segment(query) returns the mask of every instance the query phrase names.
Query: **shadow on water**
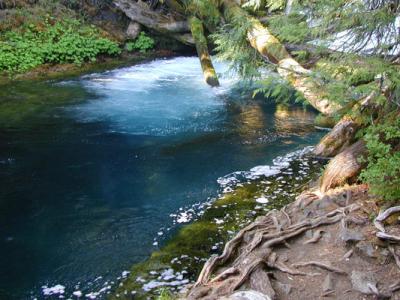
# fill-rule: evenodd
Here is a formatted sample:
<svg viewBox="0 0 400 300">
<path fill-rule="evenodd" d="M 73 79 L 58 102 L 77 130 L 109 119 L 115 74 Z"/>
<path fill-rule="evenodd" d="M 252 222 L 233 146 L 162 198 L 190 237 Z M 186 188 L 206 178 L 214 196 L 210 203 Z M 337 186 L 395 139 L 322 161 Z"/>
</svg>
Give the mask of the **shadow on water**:
<svg viewBox="0 0 400 300">
<path fill-rule="evenodd" d="M 275 157 L 316 142 L 321 134 L 315 131 L 312 124 L 314 113 L 299 107 L 284 108 L 259 100 L 251 100 L 248 93 L 236 93 L 234 79 L 221 79 L 222 88 L 212 89 L 204 84 L 197 57 L 166 59 L 60 82 L 17 83 L 1 87 L 0 96 L 0 289 L 7 299 L 39 298 L 62 291 L 67 298 L 75 289 L 88 293 L 110 286 L 115 287 L 121 279 L 121 273 L 132 265 L 146 259 L 158 246 L 159 232 L 166 241 L 176 229 L 170 216 L 184 207 L 204 202 L 218 194 L 217 178 L 238 170 L 247 170 L 257 165 L 270 163 Z M 219 63 L 217 70 L 222 73 L 226 67 Z"/>
</svg>

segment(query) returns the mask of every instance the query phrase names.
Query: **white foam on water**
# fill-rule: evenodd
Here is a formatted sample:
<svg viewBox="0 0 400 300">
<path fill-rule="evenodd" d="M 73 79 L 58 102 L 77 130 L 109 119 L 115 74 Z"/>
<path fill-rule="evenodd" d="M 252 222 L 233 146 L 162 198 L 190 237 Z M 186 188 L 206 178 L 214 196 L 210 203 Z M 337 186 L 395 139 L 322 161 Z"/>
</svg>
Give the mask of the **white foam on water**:
<svg viewBox="0 0 400 300">
<path fill-rule="evenodd" d="M 60 294 L 64 294 L 65 292 L 65 286 L 61 285 L 62 284 L 58 284 L 52 287 L 43 286 L 42 289 L 43 295 L 47 296 L 51 295 Z"/>
<path fill-rule="evenodd" d="M 185 132 L 199 132 L 212 131 L 216 126 L 212 124 L 217 120 L 218 114 L 224 110 L 224 101 L 222 95 L 229 93 L 233 85 L 238 81 L 234 78 L 220 78 L 221 87 L 213 88 L 204 83 L 203 75 L 197 57 L 179 57 L 170 59 L 158 59 L 151 62 L 101 73 L 83 76 L 80 81 L 71 82 L 71 84 L 79 84 L 99 97 L 80 104 L 66 107 L 65 111 L 70 117 L 84 123 L 97 122 L 107 122 L 111 132 L 115 132 L 127 134 L 165 136 Z M 222 62 L 215 65 L 217 71 L 224 73 L 228 67 Z"/>
<path fill-rule="evenodd" d="M 264 177 L 268 177 L 277 175 L 281 173 L 282 169 L 289 167 L 292 160 L 298 159 L 305 155 L 309 153 L 314 149 L 311 145 L 302 149 L 295 151 L 289 153 L 283 156 L 279 156 L 274 159 L 271 165 L 262 165 L 251 168 L 249 171 L 238 171 L 234 172 L 222 177 L 218 178 L 217 181 L 223 191 L 231 191 L 235 187 L 244 182 L 257 179 Z"/>
</svg>

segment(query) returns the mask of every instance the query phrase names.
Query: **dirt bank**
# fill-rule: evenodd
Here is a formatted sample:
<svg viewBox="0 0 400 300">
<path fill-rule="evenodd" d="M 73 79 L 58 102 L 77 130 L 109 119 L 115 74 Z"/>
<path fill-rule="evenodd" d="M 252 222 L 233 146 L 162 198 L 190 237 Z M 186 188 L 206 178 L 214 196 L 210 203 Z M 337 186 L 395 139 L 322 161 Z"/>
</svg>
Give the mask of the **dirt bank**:
<svg viewBox="0 0 400 300">
<path fill-rule="evenodd" d="M 301 194 L 295 202 L 280 210 L 271 211 L 240 231 L 232 240 L 227 243 L 221 255 L 211 257 L 204 267 L 197 282 L 183 298 L 187 299 L 320 299 L 324 297 L 335 299 L 400 299 L 400 266 L 398 258 L 400 247 L 398 242 L 377 238 L 378 230 L 371 221 L 379 212 L 375 199 L 368 194 L 367 185 L 353 185 L 330 190 L 323 195 L 308 191 Z M 398 215 L 392 214 L 385 225 L 385 233 L 400 236 L 400 229 Z"/>
</svg>

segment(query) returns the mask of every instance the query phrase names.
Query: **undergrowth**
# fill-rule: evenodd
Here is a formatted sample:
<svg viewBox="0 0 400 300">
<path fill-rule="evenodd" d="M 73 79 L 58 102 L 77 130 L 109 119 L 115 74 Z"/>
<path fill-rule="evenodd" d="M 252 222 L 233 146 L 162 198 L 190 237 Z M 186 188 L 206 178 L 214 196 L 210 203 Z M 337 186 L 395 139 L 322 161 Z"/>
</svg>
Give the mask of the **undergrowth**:
<svg viewBox="0 0 400 300">
<path fill-rule="evenodd" d="M 96 27 L 88 25 L 77 19 L 71 18 L 57 19 L 48 15 L 41 20 L 35 23 L 26 23 L 16 28 L 3 32 L 0 41 L 0 72 L 4 71 L 10 74 L 25 72 L 42 64 L 49 63 L 59 64 L 62 63 L 70 63 L 81 64 L 86 61 L 95 61 L 97 56 L 101 54 L 112 55 L 119 54 L 121 50 L 116 42 L 102 36 Z"/>
</svg>

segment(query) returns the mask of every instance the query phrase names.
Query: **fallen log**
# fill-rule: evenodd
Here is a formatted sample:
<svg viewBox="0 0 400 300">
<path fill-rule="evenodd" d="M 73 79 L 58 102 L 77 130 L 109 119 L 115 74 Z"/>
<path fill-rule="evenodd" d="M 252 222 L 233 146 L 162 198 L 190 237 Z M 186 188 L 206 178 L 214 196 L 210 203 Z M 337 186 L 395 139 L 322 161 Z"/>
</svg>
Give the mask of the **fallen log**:
<svg viewBox="0 0 400 300">
<path fill-rule="evenodd" d="M 115 0 L 114 2 L 117 7 L 126 14 L 127 17 L 131 19 L 131 20 L 160 33 L 167 34 L 180 41 L 186 44 L 193 45 L 193 40 L 188 39 L 184 34 L 190 32 L 190 27 L 186 19 L 177 19 L 178 16 L 175 16 L 171 14 L 166 15 L 159 11 L 151 10 L 149 6 L 144 2 L 140 0 L 138 2 L 127 0 Z"/>
<path fill-rule="evenodd" d="M 320 91 L 320 88 L 310 78 L 310 71 L 301 66 L 289 53 L 281 42 L 257 19 L 251 16 L 240 7 L 233 0 L 224 0 L 222 3 L 225 19 L 232 22 L 236 18 L 246 18 L 252 24 L 247 33 L 247 37 L 251 46 L 259 52 L 261 56 L 277 66 L 278 73 L 292 85 L 296 90 L 302 93 L 307 101 L 317 110 L 324 114 L 331 115 L 338 111 L 341 107 L 340 105 L 327 99 Z"/>
<path fill-rule="evenodd" d="M 201 20 L 196 17 L 190 17 L 189 21 L 192 34 L 196 47 L 197 52 L 201 65 L 204 77 L 206 83 L 213 87 L 219 86 L 219 83 L 217 75 L 213 65 L 209 54 L 208 49 L 207 41 L 204 34 L 204 29 Z"/>
</svg>

